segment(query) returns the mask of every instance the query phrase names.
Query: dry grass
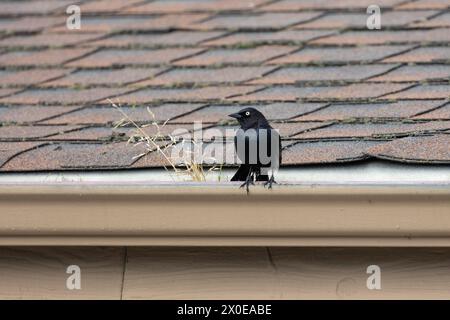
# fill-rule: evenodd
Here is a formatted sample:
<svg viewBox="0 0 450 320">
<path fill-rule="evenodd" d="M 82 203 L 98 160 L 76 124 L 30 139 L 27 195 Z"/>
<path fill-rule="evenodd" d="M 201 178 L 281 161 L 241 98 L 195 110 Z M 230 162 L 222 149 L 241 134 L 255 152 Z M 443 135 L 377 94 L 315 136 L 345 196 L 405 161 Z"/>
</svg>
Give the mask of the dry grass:
<svg viewBox="0 0 450 320">
<path fill-rule="evenodd" d="M 202 142 L 182 137 L 175 137 L 169 134 L 167 135 L 162 134 L 162 130 L 170 120 L 169 118 L 163 123 L 159 125 L 153 112 L 147 106 L 147 111 L 153 120 L 148 124 L 140 125 L 130 118 L 128 114 L 124 111 L 119 103 L 108 100 L 115 109 L 122 114 L 123 118 L 116 123 L 115 128 L 133 126 L 133 131 L 128 140 L 128 143 L 134 146 L 145 145 L 146 152 L 140 154 L 134 157 L 136 159 L 146 156 L 149 152 L 158 152 L 164 159 L 166 163 L 163 168 L 171 174 L 180 175 L 190 178 L 189 180 L 197 182 L 206 182 L 207 174 L 213 171 L 219 171 L 219 182 L 221 178 L 222 165 L 205 168 L 203 163 L 203 159 L 201 155 L 196 156 L 195 152 L 190 149 L 198 149 L 184 146 L 188 142 L 192 147 Z M 183 153 L 180 158 L 175 159 L 171 156 L 170 152 L 174 146 L 180 144 Z M 155 133 L 150 135 L 144 129 L 151 126 L 155 129 Z M 202 159 L 199 162 L 195 159 Z"/>
</svg>

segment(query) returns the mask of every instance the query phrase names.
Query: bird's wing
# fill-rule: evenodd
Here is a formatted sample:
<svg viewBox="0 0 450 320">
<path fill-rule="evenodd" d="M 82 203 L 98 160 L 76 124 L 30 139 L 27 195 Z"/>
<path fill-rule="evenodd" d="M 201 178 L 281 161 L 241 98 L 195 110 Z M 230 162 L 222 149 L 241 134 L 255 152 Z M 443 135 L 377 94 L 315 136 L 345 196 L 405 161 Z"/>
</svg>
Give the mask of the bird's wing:
<svg viewBox="0 0 450 320">
<path fill-rule="evenodd" d="M 237 155 L 241 163 L 250 164 L 256 164 L 258 159 L 257 160 L 258 152 L 258 134 L 256 130 L 252 129 L 244 130 L 240 129 L 236 132 L 235 139 L 235 146 Z"/>
<path fill-rule="evenodd" d="M 282 144 L 282 140 L 280 135 L 279 138 L 279 164 L 281 167 L 282 161 L 282 151 L 283 149 Z"/>
<path fill-rule="evenodd" d="M 273 129 L 260 128 L 258 129 L 251 129 L 245 130 L 239 129 L 236 134 L 234 141 L 237 155 L 241 163 L 258 165 L 259 166 L 276 166 L 278 168 L 281 163 L 281 138 L 277 130 Z"/>
</svg>

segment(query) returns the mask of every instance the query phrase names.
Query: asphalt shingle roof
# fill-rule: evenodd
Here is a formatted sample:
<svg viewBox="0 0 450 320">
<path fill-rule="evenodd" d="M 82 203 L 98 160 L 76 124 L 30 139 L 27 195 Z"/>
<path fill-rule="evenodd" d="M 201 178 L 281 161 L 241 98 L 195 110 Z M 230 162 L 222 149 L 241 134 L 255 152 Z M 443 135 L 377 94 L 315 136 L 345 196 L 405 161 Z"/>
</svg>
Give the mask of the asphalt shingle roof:
<svg viewBox="0 0 450 320">
<path fill-rule="evenodd" d="M 167 135 L 180 128 L 192 130 L 194 121 L 202 120 L 207 129 L 206 138 L 214 136 L 213 128 L 233 127 L 226 115 L 248 106 L 260 108 L 284 136 L 284 165 L 297 165 L 346 162 L 377 158 L 400 162 L 431 164 L 450 162 L 450 0 L 377 0 L 382 10 L 382 30 L 368 30 L 366 8 L 374 1 L 356 0 L 331 1 L 325 0 L 93 0 L 77 1 L 55 0 L 0 1 L 0 171 L 120 169 L 164 166 L 165 159 L 157 151 L 137 158 L 147 150 L 141 146 L 132 146 L 126 142 L 132 134 L 133 127 L 114 127 L 123 116 L 110 105 L 109 99 L 121 104 L 124 112 L 140 125 L 170 120 L 161 132 Z M 65 9 L 69 4 L 79 4 L 82 13 L 81 30 L 67 30 Z M 153 119 L 147 111 L 148 106 L 153 113 Z"/>
</svg>

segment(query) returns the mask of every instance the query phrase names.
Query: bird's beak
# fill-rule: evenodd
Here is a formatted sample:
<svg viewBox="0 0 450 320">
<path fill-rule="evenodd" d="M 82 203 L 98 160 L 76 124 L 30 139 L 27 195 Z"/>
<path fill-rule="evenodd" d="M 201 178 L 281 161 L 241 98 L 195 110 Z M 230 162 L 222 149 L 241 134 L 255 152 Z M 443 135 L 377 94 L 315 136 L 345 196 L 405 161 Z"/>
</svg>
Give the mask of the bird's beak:
<svg viewBox="0 0 450 320">
<path fill-rule="evenodd" d="M 228 116 L 236 119 L 240 119 L 242 116 L 238 113 L 234 113 L 232 114 L 231 114 Z"/>
</svg>

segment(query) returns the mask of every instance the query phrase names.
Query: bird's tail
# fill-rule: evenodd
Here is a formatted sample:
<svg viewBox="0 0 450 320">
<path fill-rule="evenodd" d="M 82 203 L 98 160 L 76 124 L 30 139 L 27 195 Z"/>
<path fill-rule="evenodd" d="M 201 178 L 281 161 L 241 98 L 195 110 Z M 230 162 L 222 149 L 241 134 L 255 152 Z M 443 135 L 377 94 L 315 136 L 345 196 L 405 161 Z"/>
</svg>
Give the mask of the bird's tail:
<svg viewBox="0 0 450 320">
<path fill-rule="evenodd" d="M 230 181 L 246 181 L 252 167 L 248 165 L 241 165 Z M 255 172 L 256 174 L 256 181 L 269 181 L 269 176 L 260 174 L 260 169 L 259 169 Z"/>
<path fill-rule="evenodd" d="M 230 181 L 246 181 L 247 178 L 249 174 L 251 168 L 247 165 L 241 165 Z"/>
</svg>

